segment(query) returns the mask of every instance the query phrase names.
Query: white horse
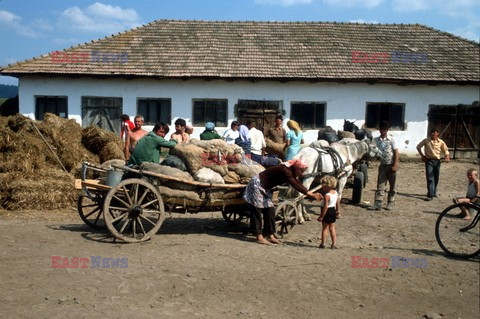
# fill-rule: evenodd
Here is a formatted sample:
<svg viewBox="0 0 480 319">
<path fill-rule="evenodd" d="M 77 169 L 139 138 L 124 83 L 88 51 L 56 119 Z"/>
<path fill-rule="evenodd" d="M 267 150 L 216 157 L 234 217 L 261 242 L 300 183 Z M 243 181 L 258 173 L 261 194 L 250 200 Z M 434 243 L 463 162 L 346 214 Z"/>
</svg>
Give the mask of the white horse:
<svg viewBox="0 0 480 319">
<path fill-rule="evenodd" d="M 380 151 L 374 142 L 366 139 L 362 141 L 351 139 L 344 139 L 336 143 L 334 143 L 328 146 L 328 142 L 320 140 L 312 143 L 307 147 L 302 148 L 295 157 L 304 159 L 308 164 L 308 168 L 304 173 L 303 184 L 308 190 L 316 177 L 324 175 L 332 175 L 338 178 L 337 188 L 340 199 L 348 177 L 353 173 L 353 164 L 364 157 L 365 154 L 373 159 Z M 301 202 L 299 214 L 299 223 L 303 223 L 304 219 L 309 220 L 309 216 L 305 211 L 303 203 Z M 287 197 L 294 197 L 299 193 L 291 186 L 287 193 Z"/>
</svg>

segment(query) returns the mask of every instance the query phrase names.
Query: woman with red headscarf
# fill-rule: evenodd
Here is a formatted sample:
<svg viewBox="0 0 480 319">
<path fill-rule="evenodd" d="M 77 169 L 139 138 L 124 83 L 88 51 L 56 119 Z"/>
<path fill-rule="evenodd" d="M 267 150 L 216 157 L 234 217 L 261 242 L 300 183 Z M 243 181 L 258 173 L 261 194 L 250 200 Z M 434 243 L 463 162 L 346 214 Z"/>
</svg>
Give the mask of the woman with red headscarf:
<svg viewBox="0 0 480 319">
<path fill-rule="evenodd" d="M 307 168 L 306 162 L 302 159 L 294 159 L 275 166 L 271 167 L 252 178 L 245 191 L 243 198 L 246 202 L 250 204 L 251 222 L 251 226 L 255 233 L 257 242 L 261 244 L 278 244 L 281 242 L 274 237 L 275 230 L 275 210 L 272 198 L 272 188 L 279 185 L 287 183 L 291 185 L 298 191 L 313 199 L 320 201 L 322 198 L 321 194 L 309 192 L 298 180 Z M 263 215 L 263 233 L 261 228 L 262 224 L 261 215 Z"/>
</svg>

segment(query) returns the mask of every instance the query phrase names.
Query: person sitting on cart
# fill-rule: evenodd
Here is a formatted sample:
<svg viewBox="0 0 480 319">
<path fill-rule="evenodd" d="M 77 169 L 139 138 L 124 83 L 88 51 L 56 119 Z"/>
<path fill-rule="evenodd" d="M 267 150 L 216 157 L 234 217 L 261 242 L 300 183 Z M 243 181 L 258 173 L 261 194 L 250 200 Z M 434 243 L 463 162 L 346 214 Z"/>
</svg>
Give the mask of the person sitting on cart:
<svg viewBox="0 0 480 319">
<path fill-rule="evenodd" d="M 277 245 L 281 242 L 274 236 L 275 230 L 275 210 L 272 198 L 272 188 L 285 183 L 292 185 L 295 189 L 308 197 L 321 201 L 322 195 L 318 193 L 312 193 L 301 184 L 297 179 L 304 173 L 307 168 L 306 162 L 302 159 L 294 159 L 276 166 L 270 167 L 254 177 L 247 186 L 244 193 L 243 198 L 250 206 L 251 222 L 251 226 L 255 234 L 257 243 L 269 245 L 272 243 Z M 261 228 L 262 224 L 261 215 L 263 215 L 263 233 Z"/>
<path fill-rule="evenodd" d="M 177 140 L 172 140 L 168 141 L 164 139 L 165 135 L 169 132 L 169 128 L 167 124 L 163 123 L 157 123 L 154 127 L 152 131 L 138 141 L 136 146 L 128 161 L 127 165 L 139 165 L 143 162 L 159 163 L 161 147 L 174 148 L 177 144 Z"/>
</svg>

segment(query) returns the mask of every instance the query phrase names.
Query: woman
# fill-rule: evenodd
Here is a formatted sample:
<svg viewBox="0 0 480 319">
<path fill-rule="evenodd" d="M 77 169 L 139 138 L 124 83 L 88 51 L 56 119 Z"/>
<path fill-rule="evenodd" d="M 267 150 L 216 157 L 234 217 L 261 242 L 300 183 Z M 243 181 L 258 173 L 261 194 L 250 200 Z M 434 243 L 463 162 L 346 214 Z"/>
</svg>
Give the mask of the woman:
<svg viewBox="0 0 480 319">
<path fill-rule="evenodd" d="M 241 147 L 246 155 L 252 156 L 251 155 L 251 142 L 249 134 L 249 130 L 247 126 L 243 125 L 242 124 L 239 128 L 239 137 L 235 139 L 235 144 Z"/>
<path fill-rule="evenodd" d="M 225 138 L 227 144 L 235 144 L 235 140 L 239 137 L 239 132 L 238 130 L 239 126 L 239 122 L 237 121 L 233 121 L 231 124 L 231 128 L 224 132 L 226 133 L 223 134 L 223 138 Z"/>
<path fill-rule="evenodd" d="M 320 201 L 323 197 L 318 193 L 313 193 L 309 191 L 296 179 L 300 177 L 307 168 L 306 162 L 302 159 L 295 159 L 269 168 L 252 178 L 245 190 L 243 198 L 250 205 L 251 221 L 251 227 L 254 231 L 257 243 L 267 245 L 281 243 L 274 235 L 275 231 L 275 208 L 272 199 L 272 188 L 281 184 L 288 183 L 293 186 L 296 190 L 309 197 Z M 263 233 L 261 228 L 262 226 L 261 216 L 263 213 Z"/>
<path fill-rule="evenodd" d="M 221 139 L 221 136 L 216 133 L 215 128 L 215 124 L 212 122 L 207 122 L 205 126 L 205 128 L 204 132 L 200 134 L 200 140 L 206 140 Z"/>
<path fill-rule="evenodd" d="M 287 123 L 287 125 L 290 130 L 286 135 L 286 140 L 287 138 L 285 149 L 286 147 L 286 155 L 285 160 L 287 161 L 293 159 L 295 155 L 299 152 L 300 148 L 300 144 L 303 144 L 304 142 L 303 138 L 303 134 L 298 123 L 296 121 L 290 120 Z"/>
</svg>

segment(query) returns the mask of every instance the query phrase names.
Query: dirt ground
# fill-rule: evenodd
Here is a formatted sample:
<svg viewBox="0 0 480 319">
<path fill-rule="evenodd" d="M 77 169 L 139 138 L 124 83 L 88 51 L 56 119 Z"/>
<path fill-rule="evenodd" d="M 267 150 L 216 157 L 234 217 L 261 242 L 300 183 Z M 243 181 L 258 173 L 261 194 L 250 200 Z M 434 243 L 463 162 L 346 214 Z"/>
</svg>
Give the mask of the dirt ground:
<svg viewBox="0 0 480 319">
<path fill-rule="evenodd" d="M 166 220 L 159 233 L 150 241 L 139 244 L 115 243 L 106 231 L 93 231 L 82 223 L 75 209 L 56 211 L 0 212 L 1 262 L 0 318 L 290 318 L 479 318 L 479 260 L 462 261 L 445 257 L 435 239 L 434 225 L 440 211 L 451 203 L 451 197 L 464 195 L 466 188 L 465 171 L 476 164 L 454 162 L 442 164 L 438 198 L 431 202 L 424 201 L 426 190 L 423 164 L 418 162 L 401 162 L 398 179 L 398 195 L 395 210 L 374 212 L 365 209 L 373 199 L 376 177 L 376 164 L 369 171 L 369 180 L 360 205 L 350 205 L 351 189 L 346 189 L 342 206 L 344 217 L 336 222 L 339 250 L 318 249 L 320 224 L 314 220 L 295 227 L 283 246 L 266 246 L 255 244 L 252 237 L 244 234 L 245 229 L 228 226 L 219 213 L 175 214 Z M 52 268 L 52 256 L 88 258 L 87 268 Z M 352 268 L 352 256 L 390 259 L 387 268 Z M 128 258 L 126 268 L 92 268 L 91 255 L 106 258 Z M 427 264 L 422 268 L 392 268 L 391 256 L 410 258 L 426 258 Z M 309 209 L 318 215 L 318 208 L 313 206 Z"/>
</svg>

